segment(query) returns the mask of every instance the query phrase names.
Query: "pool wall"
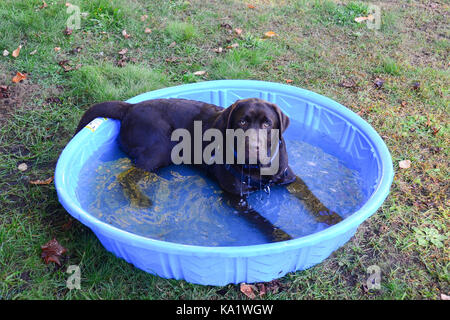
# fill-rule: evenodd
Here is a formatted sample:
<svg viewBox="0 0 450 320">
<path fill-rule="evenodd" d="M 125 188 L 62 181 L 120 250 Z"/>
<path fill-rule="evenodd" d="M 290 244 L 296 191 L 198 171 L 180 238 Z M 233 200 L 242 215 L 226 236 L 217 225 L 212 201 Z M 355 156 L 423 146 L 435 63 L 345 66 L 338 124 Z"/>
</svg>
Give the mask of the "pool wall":
<svg viewBox="0 0 450 320">
<path fill-rule="evenodd" d="M 257 97 L 275 103 L 291 118 L 301 123 L 304 127 L 305 136 L 297 138 L 308 140 L 308 131 L 314 130 L 323 134 L 325 145 L 335 146 L 326 152 L 343 159 L 347 163 L 359 170 L 365 182 L 363 190 L 367 197 L 367 201 L 360 209 L 338 224 L 316 233 L 288 241 L 249 246 L 229 247 L 211 247 L 186 245 L 145 238 L 114 227 L 101 221 L 82 209 L 75 192 L 80 182 L 78 176 L 83 165 L 96 151 L 104 143 L 115 143 L 120 127 L 120 122 L 116 120 L 98 118 L 91 126 L 80 131 L 69 143 L 63 151 L 57 165 L 55 175 L 55 183 L 60 202 L 72 216 L 90 228 L 108 251 L 147 272 L 166 278 L 183 279 L 192 283 L 208 285 L 221 285 L 244 282 L 248 283 L 268 281 L 281 277 L 289 272 L 307 269 L 321 262 L 353 236 L 359 225 L 379 208 L 388 194 L 393 177 L 392 161 L 388 149 L 380 137 L 370 125 L 357 115 L 335 101 L 304 89 L 276 83 L 248 80 L 218 80 L 167 88 L 143 94 L 128 100 L 131 103 L 158 98 L 184 98 L 202 101 L 226 107 L 230 105 L 236 100 L 251 97 Z"/>
</svg>

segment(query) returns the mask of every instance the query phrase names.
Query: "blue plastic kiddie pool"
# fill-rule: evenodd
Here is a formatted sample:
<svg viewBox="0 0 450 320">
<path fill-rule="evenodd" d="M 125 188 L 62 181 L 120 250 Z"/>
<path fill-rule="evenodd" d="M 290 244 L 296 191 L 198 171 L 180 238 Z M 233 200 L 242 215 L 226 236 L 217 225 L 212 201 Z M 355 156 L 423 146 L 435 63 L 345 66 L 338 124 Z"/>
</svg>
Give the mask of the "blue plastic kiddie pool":
<svg viewBox="0 0 450 320">
<path fill-rule="evenodd" d="M 384 142 L 371 126 L 356 114 L 333 100 L 312 92 L 292 86 L 268 82 L 248 80 L 219 80 L 171 87 L 142 94 L 126 101 L 132 103 L 159 98 L 183 98 L 201 101 L 225 107 L 239 99 L 257 97 L 277 104 L 297 125 L 285 131 L 291 138 L 307 140 L 309 132 L 321 137 L 320 142 L 326 151 L 357 170 L 361 177 L 364 201 L 358 209 L 345 217 L 341 222 L 308 235 L 286 241 L 251 245 L 227 246 L 210 246 L 192 245 L 158 240 L 127 231 L 101 220 L 82 207 L 77 190 L 83 182 L 79 178 L 82 168 L 103 145 L 115 145 L 121 122 L 112 119 L 98 118 L 76 135 L 64 149 L 58 161 L 55 174 L 55 184 L 60 202 L 69 213 L 93 231 L 106 249 L 142 270 L 166 278 L 183 279 L 192 283 L 207 285 L 221 285 L 244 282 L 249 283 L 269 281 L 294 271 L 307 269 L 321 262 L 350 239 L 362 222 L 376 212 L 387 196 L 393 179 L 393 168 L 390 154 Z"/>
</svg>

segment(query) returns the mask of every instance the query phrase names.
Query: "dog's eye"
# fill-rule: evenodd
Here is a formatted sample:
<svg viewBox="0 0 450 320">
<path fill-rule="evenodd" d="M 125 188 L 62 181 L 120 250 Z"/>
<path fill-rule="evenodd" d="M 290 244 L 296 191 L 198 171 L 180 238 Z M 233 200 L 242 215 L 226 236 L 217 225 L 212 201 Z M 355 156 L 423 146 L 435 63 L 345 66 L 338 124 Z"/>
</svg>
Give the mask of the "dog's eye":
<svg viewBox="0 0 450 320">
<path fill-rule="evenodd" d="M 262 125 L 263 128 L 269 128 L 271 125 L 272 124 L 268 121 L 264 121 Z"/>
<path fill-rule="evenodd" d="M 244 119 L 242 119 L 239 121 L 239 125 L 241 126 L 245 126 L 247 123 L 248 122 Z"/>
</svg>

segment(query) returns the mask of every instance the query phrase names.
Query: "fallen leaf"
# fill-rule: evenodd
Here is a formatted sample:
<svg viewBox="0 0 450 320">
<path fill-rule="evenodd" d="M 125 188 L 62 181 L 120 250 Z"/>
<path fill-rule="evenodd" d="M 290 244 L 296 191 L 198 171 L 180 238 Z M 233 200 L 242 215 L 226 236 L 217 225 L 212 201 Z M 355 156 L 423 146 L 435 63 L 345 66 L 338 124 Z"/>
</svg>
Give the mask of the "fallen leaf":
<svg viewBox="0 0 450 320">
<path fill-rule="evenodd" d="M 340 86 L 347 88 L 354 88 L 356 85 L 355 81 L 351 79 L 344 79 L 340 84 Z"/>
<path fill-rule="evenodd" d="M 69 64 L 69 60 L 61 60 L 63 61 L 59 61 L 58 64 L 63 68 L 65 72 L 71 71 L 72 69 L 72 68 Z"/>
<path fill-rule="evenodd" d="M 71 35 L 73 32 L 73 30 L 67 27 L 66 27 L 64 31 L 63 32 L 64 35 Z"/>
<path fill-rule="evenodd" d="M 171 43 L 171 45 L 170 43 L 168 47 L 171 48 L 175 47 L 176 46 L 176 42 L 175 41 Z"/>
<path fill-rule="evenodd" d="M 143 23 L 148 17 L 148 15 L 142 15 L 140 18 L 140 19 Z"/>
<path fill-rule="evenodd" d="M 129 49 L 125 48 L 118 52 L 119 55 L 124 55 L 129 51 L 127 50 Z"/>
<path fill-rule="evenodd" d="M 239 47 L 239 44 L 237 43 L 235 43 L 226 47 L 227 49 L 231 49 Z"/>
<path fill-rule="evenodd" d="M 246 6 L 250 9 L 255 9 L 255 6 L 251 4 L 249 4 Z"/>
<path fill-rule="evenodd" d="M 450 296 L 443 294 L 440 295 L 441 299 L 442 300 L 450 300 Z"/>
<path fill-rule="evenodd" d="M 118 67 L 122 67 L 126 66 L 128 60 L 129 60 L 127 56 L 126 58 L 125 54 L 123 57 L 122 55 L 122 58 L 118 60 L 117 65 Z"/>
<path fill-rule="evenodd" d="M 73 224 L 73 219 L 69 219 L 69 221 L 61 226 L 61 228 L 65 231 L 69 230 L 69 228 L 70 230 Z"/>
<path fill-rule="evenodd" d="M 264 34 L 264 38 L 271 38 L 277 35 L 276 33 L 272 31 L 269 31 Z"/>
<path fill-rule="evenodd" d="M 401 101 L 401 105 L 402 107 L 406 107 L 407 106 L 407 102 L 405 101 Z"/>
<path fill-rule="evenodd" d="M 367 20 L 374 20 L 374 19 L 373 15 L 369 15 L 365 17 L 356 17 L 354 20 L 355 22 L 360 23 Z"/>
<path fill-rule="evenodd" d="M 220 27 L 221 25 L 221 27 L 231 31 L 232 30 L 232 26 L 228 23 L 224 23 L 226 22 L 222 23 L 221 23 Z"/>
<path fill-rule="evenodd" d="M 222 47 L 218 47 L 220 48 L 216 48 L 215 47 L 214 52 L 218 53 L 222 53 L 223 49 Z"/>
<path fill-rule="evenodd" d="M 285 82 L 287 83 L 291 83 L 294 81 L 291 79 L 285 79 Z"/>
<path fill-rule="evenodd" d="M 273 294 L 275 294 L 282 290 L 279 289 L 282 289 L 282 285 L 280 281 L 277 279 L 265 283 L 267 291 L 269 291 Z"/>
<path fill-rule="evenodd" d="M 9 51 L 7 51 L 6 48 L 3 52 L 3 56 L 8 56 L 9 55 Z"/>
<path fill-rule="evenodd" d="M 70 52 L 72 54 L 76 54 L 80 52 L 81 52 L 82 48 L 83 47 L 77 47 L 73 48 Z"/>
<path fill-rule="evenodd" d="M 122 32 L 122 36 L 126 39 L 127 39 L 131 36 L 126 32 L 125 28 Z"/>
<path fill-rule="evenodd" d="M 37 53 L 37 50 L 32 50 L 34 51 L 30 52 L 30 55 L 33 55 Z"/>
<path fill-rule="evenodd" d="M 206 71 L 202 70 L 201 71 L 197 71 L 193 73 L 193 74 L 197 76 L 201 76 L 206 74 Z"/>
<path fill-rule="evenodd" d="M 169 63 L 177 63 L 179 62 L 179 58 L 177 57 L 168 57 L 170 58 L 166 58 L 165 61 Z"/>
<path fill-rule="evenodd" d="M 61 266 L 61 263 L 59 259 L 61 255 L 67 252 L 67 249 L 61 246 L 55 238 L 51 240 L 43 246 L 41 246 L 42 251 L 41 256 L 44 260 L 44 261 L 47 265 L 49 262 L 53 262 Z"/>
<path fill-rule="evenodd" d="M 257 288 L 253 285 L 249 285 L 245 283 L 241 283 L 240 286 L 240 291 L 249 298 L 251 299 L 255 299 L 256 297 L 256 296 L 253 290 Z"/>
<path fill-rule="evenodd" d="M 147 27 L 146 29 L 145 27 L 144 33 L 148 34 L 152 32 L 152 30 L 151 29 Z"/>
<path fill-rule="evenodd" d="M 259 290 L 259 295 L 260 297 L 264 296 L 267 292 L 266 288 L 264 284 L 265 283 L 258 283 L 257 286 Z"/>
<path fill-rule="evenodd" d="M 376 78 L 373 82 L 374 86 L 378 89 L 379 89 L 383 86 L 385 81 L 384 80 L 380 78 Z"/>
<path fill-rule="evenodd" d="M 438 134 L 437 133 L 441 130 L 441 127 L 437 128 L 433 127 L 432 129 L 432 133 L 434 136 Z"/>
<path fill-rule="evenodd" d="M 54 178 L 53 176 L 49 178 L 44 180 L 37 180 L 31 181 L 28 183 L 35 185 L 46 185 L 50 184 L 53 180 Z"/>
<path fill-rule="evenodd" d="M 16 58 L 19 56 L 21 48 L 22 48 L 22 45 L 18 45 L 20 46 L 15 50 L 13 51 L 12 55 L 15 59 Z"/>
<path fill-rule="evenodd" d="M 72 4 L 67 2 L 65 4 L 66 7 L 72 6 Z"/>
<path fill-rule="evenodd" d="M 26 171 L 28 168 L 28 167 L 26 163 L 22 163 L 18 165 L 18 170 L 24 172 L 22 171 Z"/>
<path fill-rule="evenodd" d="M 399 161 L 399 167 L 403 169 L 405 169 L 410 168 L 411 164 L 411 161 L 409 160 L 401 160 L 403 161 Z"/>
<path fill-rule="evenodd" d="M 237 35 L 241 35 L 243 31 L 243 30 L 239 28 L 235 28 L 234 31 Z"/>
<path fill-rule="evenodd" d="M 432 9 L 437 9 L 439 6 L 439 4 L 437 3 L 431 3 L 430 6 Z"/>
<path fill-rule="evenodd" d="M 44 1 L 43 0 L 43 4 L 38 8 L 41 9 L 48 7 L 47 3 Z"/>
<path fill-rule="evenodd" d="M 19 72 L 18 71 L 14 77 L 13 77 L 12 81 L 13 83 L 17 83 L 23 80 L 27 79 L 27 78 L 26 74 L 23 74 Z"/>
<path fill-rule="evenodd" d="M 55 47 L 54 50 L 56 52 L 58 52 L 62 49 L 59 47 Z"/>
</svg>

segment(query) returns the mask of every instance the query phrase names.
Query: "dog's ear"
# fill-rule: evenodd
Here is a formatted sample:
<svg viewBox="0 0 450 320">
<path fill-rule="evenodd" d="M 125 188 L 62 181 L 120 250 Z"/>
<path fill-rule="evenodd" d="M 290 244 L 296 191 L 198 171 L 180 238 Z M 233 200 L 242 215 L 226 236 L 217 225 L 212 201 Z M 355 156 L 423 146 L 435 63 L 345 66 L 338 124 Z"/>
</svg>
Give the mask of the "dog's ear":
<svg viewBox="0 0 450 320">
<path fill-rule="evenodd" d="M 232 114 L 236 109 L 238 104 L 239 100 L 238 100 L 230 106 L 223 110 L 218 116 L 218 117 L 214 123 L 214 127 L 220 129 L 224 131 L 229 128 Z"/>
<path fill-rule="evenodd" d="M 276 113 L 277 113 L 280 125 L 280 132 L 282 133 L 286 130 L 290 123 L 290 120 L 288 116 L 282 112 L 282 111 L 276 104 L 270 103 L 270 105 Z"/>
</svg>

